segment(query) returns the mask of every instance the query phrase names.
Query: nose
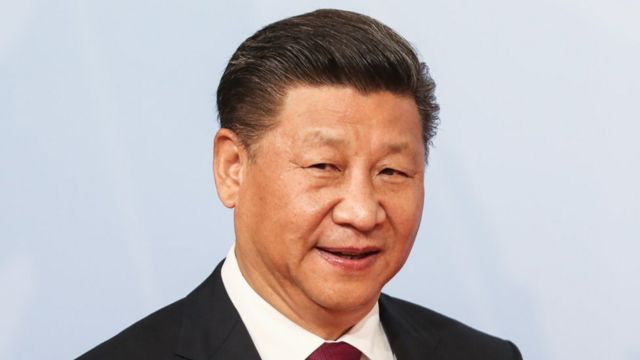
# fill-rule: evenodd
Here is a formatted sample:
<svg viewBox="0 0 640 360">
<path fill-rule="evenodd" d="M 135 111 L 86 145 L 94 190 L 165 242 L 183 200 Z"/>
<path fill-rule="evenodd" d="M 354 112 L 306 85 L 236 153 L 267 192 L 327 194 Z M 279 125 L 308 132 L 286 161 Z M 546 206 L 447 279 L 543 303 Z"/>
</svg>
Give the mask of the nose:
<svg viewBox="0 0 640 360">
<path fill-rule="evenodd" d="M 368 232 L 372 230 L 386 219 L 386 213 L 376 196 L 376 192 L 371 180 L 366 176 L 352 176 L 345 186 L 342 187 L 342 195 L 340 200 L 333 209 L 332 214 L 333 221 L 338 224 L 352 227 L 362 232 Z"/>
</svg>

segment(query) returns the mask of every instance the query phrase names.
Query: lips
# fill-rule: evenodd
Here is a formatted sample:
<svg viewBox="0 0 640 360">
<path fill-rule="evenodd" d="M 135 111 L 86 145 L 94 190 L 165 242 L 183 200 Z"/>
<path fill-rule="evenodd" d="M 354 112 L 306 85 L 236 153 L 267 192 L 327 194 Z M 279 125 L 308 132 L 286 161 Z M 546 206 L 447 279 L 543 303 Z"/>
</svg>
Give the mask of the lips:
<svg viewBox="0 0 640 360">
<path fill-rule="evenodd" d="M 363 248 L 349 247 L 316 247 L 323 259 L 333 265 L 345 270 L 361 270 L 373 265 L 380 252 L 380 248 L 368 247 Z"/>
<path fill-rule="evenodd" d="M 378 249 L 368 248 L 358 249 L 360 248 L 336 248 L 318 247 L 319 250 L 330 253 L 330 254 L 348 259 L 359 259 L 378 253 L 379 251 Z"/>
</svg>

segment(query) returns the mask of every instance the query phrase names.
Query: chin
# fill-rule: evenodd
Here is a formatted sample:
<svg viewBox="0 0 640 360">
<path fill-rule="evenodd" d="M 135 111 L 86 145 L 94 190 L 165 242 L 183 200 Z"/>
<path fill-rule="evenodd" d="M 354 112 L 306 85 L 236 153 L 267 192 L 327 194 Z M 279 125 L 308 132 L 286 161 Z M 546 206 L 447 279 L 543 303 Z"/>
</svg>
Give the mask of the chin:
<svg viewBox="0 0 640 360">
<path fill-rule="evenodd" d="M 354 289 L 350 288 L 342 289 L 331 289 L 334 291 L 326 291 L 326 289 L 312 298 L 315 302 L 325 309 L 332 312 L 342 312 L 369 311 L 378 299 L 381 291 L 373 291 L 371 287 L 364 289 Z"/>
</svg>

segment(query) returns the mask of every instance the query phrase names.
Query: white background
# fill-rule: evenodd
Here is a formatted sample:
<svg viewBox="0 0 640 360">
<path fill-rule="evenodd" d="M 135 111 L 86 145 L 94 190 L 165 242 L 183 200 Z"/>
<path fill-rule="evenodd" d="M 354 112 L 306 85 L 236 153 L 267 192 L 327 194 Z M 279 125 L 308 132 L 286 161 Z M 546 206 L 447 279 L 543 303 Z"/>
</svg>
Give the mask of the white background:
<svg viewBox="0 0 640 360">
<path fill-rule="evenodd" d="M 640 359 L 640 191 L 640 115 L 640 4 L 635 1 L 559 0 L 517 1 L 283 1 L 273 5 L 265 2 L 163 1 L 1 0 L 0 5 L 0 359 L 72 359 L 152 311 L 185 295 L 206 277 L 232 244 L 231 212 L 220 205 L 215 195 L 211 172 L 211 139 L 217 127 L 214 94 L 225 63 L 242 40 L 270 21 L 321 7 L 337 7 L 359 11 L 382 20 L 408 38 L 420 51 L 437 82 L 442 122 L 428 170 L 426 207 L 421 230 L 409 262 L 385 291 L 437 310 L 487 332 L 515 341 L 527 359 Z"/>
</svg>

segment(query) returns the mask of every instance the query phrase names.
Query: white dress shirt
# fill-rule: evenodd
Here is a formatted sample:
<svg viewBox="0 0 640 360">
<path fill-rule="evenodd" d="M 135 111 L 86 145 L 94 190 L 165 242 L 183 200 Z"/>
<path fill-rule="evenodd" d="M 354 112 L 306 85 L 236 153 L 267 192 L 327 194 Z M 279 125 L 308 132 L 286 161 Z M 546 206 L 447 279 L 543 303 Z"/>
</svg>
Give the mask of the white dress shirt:
<svg viewBox="0 0 640 360">
<path fill-rule="evenodd" d="M 301 327 L 283 315 L 260 296 L 247 282 L 240 271 L 234 251 L 236 246 L 232 246 L 221 269 L 222 281 L 231 301 L 237 310 L 262 360 L 305 359 L 322 344 L 327 341 Z M 378 304 L 376 304 L 369 313 L 345 334 L 335 341 L 348 343 L 361 351 L 363 360 L 393 360 L 394 356 L 380 321 Z"/>
</svg>

